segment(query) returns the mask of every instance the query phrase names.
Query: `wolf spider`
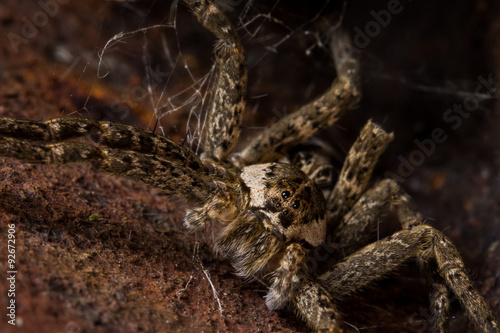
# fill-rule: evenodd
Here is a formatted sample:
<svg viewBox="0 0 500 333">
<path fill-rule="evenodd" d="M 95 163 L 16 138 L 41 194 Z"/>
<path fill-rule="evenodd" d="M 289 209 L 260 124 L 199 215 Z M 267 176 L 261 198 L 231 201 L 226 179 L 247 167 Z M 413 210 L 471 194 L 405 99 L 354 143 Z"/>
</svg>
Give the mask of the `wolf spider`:
<svg viewBox="0 0 500 333">
<path fill-rule="evenodd" d="M 435 331 L 446 332 L 450 290 L 454 293 L 480 332 L 499 332 L 499 325 L 488 306 L 470 281 L 459 253 L 447 237 L 424 222 L 413 201 L 393 180 L 385 179 L 367 189 L 374 166 L 393 136 L 369 121 L 350 150 L 334 185 L 328 147 L 310 139 L 318 130 L 330 126 L 360 100 L 357 63 L 350 55 L 348 41 L 344 35 L 336 33 L 331 44 L 338 77 L 324 94 L 260 133 L 240 152 L 229 156 L 239 136 L 247 81 L 246 60 L 236 30 L 220 10 L 208 0 L 184 0 L 203 26 L 218 38 L 216 46 L 217 78 L 208 112 L 208 121 L 203 134 L 201 156 L 171 140 L 148 131 L 117 123 L 69 117 L 40 121 L 0 118 L 0 155 L 33 163 L 58 164 L 89 162 L 99 170 L 146 183 L 169 194 L 187 199 L 191 206 L 185 217 L 185 225 L 191 232 L 211 226 L 215 234 L 215 251 L 230 260 L 241 277 L 261 277 L 270 284 L 265 302 L 270 309 L 290 307 L 313 329 L 318 331 L 343 332 L 343 322 L 334 302 L 359 290 L 390 272 L 411 258 L 417 258 L 428 277 Z M 385 208 L 396 205 L 402 230 L 386 238 L 369 244 L 369 231 Z M 314 259 L 311 254 L 315 248 L 325 243 L 328 234 L 331 243 L 338 245 L 344 258 L 332 256 L 320 269 L 315 270 L 306 264 Z M 88 135 L 99 145 L 92 145 L 65 140 Z"/>
</svg>

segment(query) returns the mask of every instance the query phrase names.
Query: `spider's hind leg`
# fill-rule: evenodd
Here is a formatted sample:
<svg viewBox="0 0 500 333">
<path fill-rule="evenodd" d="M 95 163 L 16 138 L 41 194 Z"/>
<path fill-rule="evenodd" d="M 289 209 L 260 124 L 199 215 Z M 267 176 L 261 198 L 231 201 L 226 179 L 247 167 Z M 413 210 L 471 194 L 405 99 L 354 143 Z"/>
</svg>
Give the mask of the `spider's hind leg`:
<svg viewBox="0 0 500 333">
<path fill-rule="evenodd" d="M 377 183 L 365 193 L 361 197 L 347 214 L 343 218 L 337 229 L 332 239 L 334 244 L 338 244 L 342 251 L 337 257 L 330 259 L 335 262 L 341 260 L 340 255 L 347 257 L 364 246 L 369 243 L 374 236 L 376 227 L 383 213 L 389 206 L 398 205 L 398 215 L 403 229 L 410 229 L 415 226 L 423 224 L 422 217 L 409 197 L 404 193 L 396 182 L 388 178 Z M 434 261 L 430 259 L 426 261 L 418 257 L 420 265 L 425 273 L 430 291 L 430 307 L 434 317 L 434 326 L 437 332 L 447 332 L 447 318 L 450 304 L 449 297 L 449 291 L 444 280 L 439 275 Z"/>
<path fill-rule="evenodd" d="M 444 234 L 425 224 L 413 201 L 394 180 L 386 179 L 376 184 L 364 194 L 346 215 L 336 231 L 334 241 L 340 243 L 347 257 L 330 271 L 323 274 L 320 279 L 326 282 L 335 298 L 342 297 L 358 290 L 393 270 L 407 260 L 415 256 L 426 275 L 430 291 L 430 307 L 434 317 L 434 327 L 437 332 L 447 332 L 447 322 L 450 303 L 449 290 L 453 291 L 472 320 L 482 332 L 498 332 L 499 326 L 487 304 L 472 284 L 465 270 L 464 264 L 458 251 Z M 385 239 L 378 241 L 358 250 L 364 244 L 368 243 L 378 220 L 383 210 L 390 205 L 396 205 L 399 218 L 403 230 Z M 343 273 L 358 282 L 342 285 Z"/>
<path fill-rule="evenodd" d="M 498 333 L 500 327 L 491 310 L 470 280 L 467 274 L 462 260 L 457 250 L 445 235 L 431 227 L 426 225 L 417 225 L 411 229 L 402 230 L 389 237 L 371 244 L 354 253 L 338 264 L 331 270 L 321 275 L 319 279 L 335 299 L 344 297 L 360 290 L 394 270 L 410 259 L 415 257 L 427 263 L 434 265 L 439 278 L 435 281 L 441 286 L 440 280 L 444 281 L 447 287 L 453 291 L 468 314 L 480 332 Z M 432 310 L 438 309 L 435 327 L 439 332 L 446 332 L 446 309 L 439 310 L 440 304 L 436 303 L 432 305 Z M 433 292 L 434 296 L 444 296 L 437 292 Z"/>
<path fill-rule="evenodd" d="M 435 321 L 434 326 L 437 332 L 446 332 L 450 289 L 456 294 L 472 319 L 486 332 L 495 332 L 491 327 L 498 325 L 483 299 L 473 286 L 465 272 L 462 260 L 458 252 L 448 239 L 438 231 L 424 224 L 423 219 L 412 199 L 405 193 L 395 181 L 387 179 L 382 180 L 366 191 L 367 185 L 379 156 L 392 139 L 392 135 L 384 132 L 380 127 L 368 122 L 363 129 L 359 137 L 349 152 L 334 189 L 327 202 L 327 214 L 329 225 L 335 232 L 331 236 L 331 244 L 338 244 L 342 250 L 339 254 L 346 257 L 344 261 L 339 263 L 333 270 L 359 281 L 350 285 L 335 280 L 338 276 L 331 271 L 321 274 L 321 279 L 327 282 L 334 297 L 342 297 L 359 289 L 389 272 L 411 257 L 416 257 L 426 274 L 430 291 L 430 305 Z M 401 226 L 404 230 L 384 240 L 362 247 L 369 243 L 374 234 L 379 219 L 386 207 L 396 205 Z M 453 279 L 447 270 L 456 268 L 459 272 Z M 343 258 L 333 257 L 329 262 L 337 262 Z"/>
</svg>

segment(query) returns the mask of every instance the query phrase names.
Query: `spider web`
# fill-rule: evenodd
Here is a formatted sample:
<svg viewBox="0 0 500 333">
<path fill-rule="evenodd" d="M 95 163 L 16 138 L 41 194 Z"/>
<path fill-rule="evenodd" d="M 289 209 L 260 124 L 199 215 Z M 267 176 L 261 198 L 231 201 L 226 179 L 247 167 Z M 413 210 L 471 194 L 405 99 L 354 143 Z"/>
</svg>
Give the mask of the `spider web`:
<svg viewBox="0 0 500 333">
<path fill-rule="evenodd" d="M 96 68 L 96 79 L 115 83 L 122 75 L 122 65 L 117 64 L 117 57 L 130 58 L 137 64 L 134 75 L 138 76 L 140 84 L 122 88 L 120 100 L 121 108 L 116 108 L 111 117 L 123 122 L 135 107 L 146 108 L 151 113 L 146 125 L 149 129 L 166 136 L 177 135 L 191 148 L 197 151 L 207 116 L 206 112 L 215 83 L 216 69 L 214 61 L 213 46 L 217 40 L 199 24 L 181 2 L 173 1 L 162 16 L 157 15 L 151 8 L 145 9 L 138 3 L 130 1 L 119 2 L 127 16 L 134 15 L 141 17 L 137 28 L 131 28 L 124 23 L 123 29 L 107 40 L 104 45 L 98 52 Z M 327 6 L 331 5 L 329 1 L 314 8 L 308 14 L 284 14 L 279 1 L 270 4 L 236 1 L 216 1 L 217 4 L 236 26 L 249 57 L 249 65 L 250 71 L 263 63 L 268 64 L 276 59 L 276 55 L 280 54 L 282 46 L 298 38 L 305 48 L 302 52 L 310 56 L 314 49 L 320 49 L 324 56 L 328 57 L 327 36 L 326 32 L 311 30 Z M 248 107 L 253 115 L 258 115 L 261 102 L 266 95 L 255 91 L 250 87 Z M 271 106 L 272 114 L 271 123 L 287 115 L 289 108 L 284 104 L 282 107 Z M 252 132 L 262 129 L 268 124 L 260 122 L 243 125 Z M 80 113 L 84 114 L 90 105 L 86 102 Z M 317 64 L 321 59 L 310 58 Z"/>
</svg>

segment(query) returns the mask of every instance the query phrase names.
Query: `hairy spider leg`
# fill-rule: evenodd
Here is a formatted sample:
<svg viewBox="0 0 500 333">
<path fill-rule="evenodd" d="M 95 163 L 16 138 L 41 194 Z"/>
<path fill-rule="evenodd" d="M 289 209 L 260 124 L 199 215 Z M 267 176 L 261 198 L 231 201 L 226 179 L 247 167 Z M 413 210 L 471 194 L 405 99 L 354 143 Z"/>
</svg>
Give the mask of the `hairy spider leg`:
<svg viewBox="0 0 500 333">
<path fill-rule="evenodd" d="M 366 189 L 374 168 L 378 161 L 379 157 L 393 138 L 393 133 L 387 133 L 380 127 L 368 120 L 357 139 L 349 151 L 343 165 L 336 184 L 331 194 L 327 200 L 327 219 L 330 230 L 334 229 L 342 218 L 355 204 Z"/>
<path fill-rule="evenodd" d="M 299 317 L 307 323 L 316 332 L 343 333 L 343 323 L 340 312 L 332 301 L 332 297 L 326 289 L 316 280 L 304 280 L 300 285 L 293 297 L 292 302 L 294 308 Z"/>
<path fill-rule="evenodd" d="M 280 266 L 272 273 L 272 282 L 266 297 L 266 305 L 273 310 L 284 308 L 287 304 L 291 304 L 293 309 L 296 313 L 306 324 L 317 332 L 332 332 L 339 333 L 343 332 L 341 315 L 328 292 L 315 280 L 308 278 L 307 269 L 305 262 L 306 255 L 304 249 L 299 244 L 293 243 L 288 245 L 280 262 Z"/>
<path fill-rule="evenodd" d="M 245 106 L 245 97 L 247 82 L 247 66 L 242 46 L 236 30 L 223 13 L 211 1 L 201 0 L 183 0 L 191 9 L 205 29 L 211 32 L 219 39 L 215 45 L 216 63 L 217 74 L 212 98 L 208 107 L 208 119 L 204 126 L 202 140 L 203 152 L 202 157 L 221 161 L 225 160 L 238 140 L 241 128 L 242 117 Z"/>
<path fill-rule="evenodd" d="M 164 137 L 158 136 L 150 132 L 125 125 L 107 122 L 101 122 L 83 118 L 76 118 L 67 117 L 43 121 L 19 120 L 7 118 L 0 118 L 0 156 L 13 157 L 27 162 L 49 164 L 65 164 L 79 162 L 90 162 L 102 171 L 134 179 L 160 189 L 171 195 L 176 195 L 197 202 L 203 202 L 213 191 L 213 177 L 209 176 L 209 172 L 198 157 L 190 150 Z M 63 140 L 77 137 L 87 135 L 104 147 L 97 147 L 93 145 Z M 28 140 L 18 139 L 26 136 Z"/>
<path fill-rule="evenodd" d="M 323 274 L 319 278 L 335 299 L 340 299 L 361 289 L 372 282 L 386 275 L 411 258 L 416 257 L 426 276 L 430 290 L 430 307 L 434 317 L 434 327 L 437 332 L 447 332 L 447 320 L 449 308 L 449 290 L 452 290 L 478 329 L 483 332 L 498 332 L 499 326 L 490 309 L 471 282 L 467 274 L 459 252 L 444 234 L 425 224 L 413 201 L 394 180 L 386 179 L 379 182 L 364 194 L 347 214 L 335 232 L 334 243 L 339 243 L 346 258 L 329 271 Z M 370 229 L 375 226 L 381 213 L 389 205 L 397 205 L 398 216 L 403 230 L 358 250 L 360 246 L 369 242 L 369 237 L 374 234 Z"/>
<path fill-rule="evenodd" d="M 275 161 L 284 156 L 289 149 L 313 135 L 317 132 L 334 124 L 348 110 L 354 107 L 360 101 L 361 95 L 358 85 L 358 63 L 353 57 L 350 42 L 346 35 L 336 32 L 333 35 L 332 49 L 338 76 L 327 90 L 320 97 L 305 105 L 295 112 L 283 118 L 279 121 L 261 132 L 250 141 L 242 151 L 234 155 L 233 163 L 240 167 L 253 164 Z"/>
<path fill-rule="evenodd" d="M 96 143 L 112 148 L 129 150 L 141 153 L 150 154 L 182 164 L 189 168 L 204 174 L 208 172 L 206 167 L 195 153 L 189 149 L 165 137 L 128 125 L 104 121 L 97 121 L 92 119 L 75 117 L 62 117 L 44 121 L 26 120 L 7 118 L 0 118 L 0 135 L 32 141 L 55 142 L 62 141 L 79 137 L 88 136 Z"/>
</svg>

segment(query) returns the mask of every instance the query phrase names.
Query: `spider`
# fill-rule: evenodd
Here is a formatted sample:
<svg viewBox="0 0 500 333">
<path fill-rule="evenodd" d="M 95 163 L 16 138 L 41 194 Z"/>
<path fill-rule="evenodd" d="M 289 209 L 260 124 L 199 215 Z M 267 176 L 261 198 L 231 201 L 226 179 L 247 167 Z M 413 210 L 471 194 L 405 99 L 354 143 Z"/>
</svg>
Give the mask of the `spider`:
<svg viewBox="0 0 500 333">
<path fill-rule="evenodd" d="M 231 155 L 240 132 L 247 78 L 246 60 L 236 30 L 222 12 L 208 0 L 183 0 L 203 26 L 218 38 L 216 46 L 217 78 L 208 112 L 208 121 L 203 134 L 201 155 L 169 139 L 144 130 L 117 123 L 67 117 L 41 121 L 0 118 L 0 155 L 33 163 L 56 164 L 87 162 L 102 171 L 136 180 L 160 189 L 170 195 L 184 198 L 192 205 L 186 214 L 184 223 L 189 230 L 196 231 L 211 226 L 215 235 L 215 251 L 231 261 L 237 273 L 244 278 L 259 277 L 268 281 L 267 306 L 274 310 L 290 307 L 315 331 L 343 332 L 343 321 L 334 301 L 356 292 L 390 272 L 411 258 L 417 258 L 427 276 L 435 329 L 440 332 L 446 332 L 450 291 L 455 294 L 480 332 L 499 332 L 500 327 L 491 310 L 470 281 L 458 251 L 442 233 L 425 224 L 412 199 L 391 179 L 380 180 L 372 188 L 367 188 L 375 163 L 393 137 L 377 125 L 368 121 L 350 151 L 334 184 L 328 146 L 310 139 L 318 130 L 330 126 L 361 99 L 357 63 L 350 55 L 348 38 L 340 33 L 336 33 L 331 44 L 338 77 L 323 95 L 260 133 L 241 151 Z M 386 238 L 370 244 L 367 230 L 376 223 L 383 210 L 392 205 L 396 206 L 402 230 Z M 310 265 L 315 248 L 323 245 L 329 239 L 343 250 L 314 270 Z M 66 140 L 89 135 L 98 145 L 85 144 Z"/>
</svg>

